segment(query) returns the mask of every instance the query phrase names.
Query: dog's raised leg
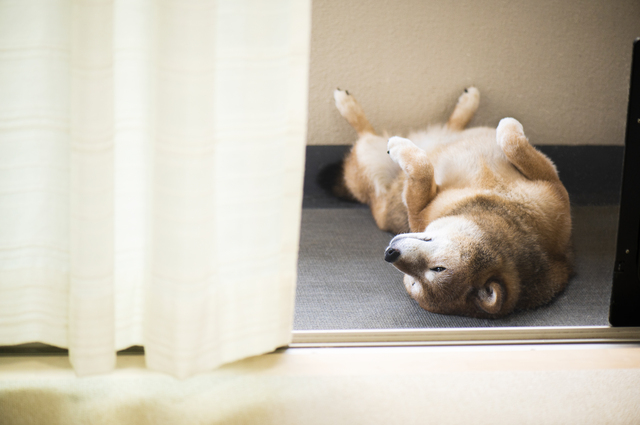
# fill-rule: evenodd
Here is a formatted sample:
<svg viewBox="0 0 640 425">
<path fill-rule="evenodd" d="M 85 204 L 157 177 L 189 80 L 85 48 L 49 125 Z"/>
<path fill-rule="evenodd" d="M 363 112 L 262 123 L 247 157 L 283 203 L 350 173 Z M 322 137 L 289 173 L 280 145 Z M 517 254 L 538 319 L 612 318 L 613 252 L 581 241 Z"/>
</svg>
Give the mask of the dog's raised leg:
<svg viewBox="0 0 640 425">
<path fill-rule="evenodd" d="M 401 201 L 397 195 L 398 191 L 390 189 L 395 182 L 400 170 L 397 164 L 392 161 L 387 154 L 387 142 L 386 138 L 378 136 L 364 114 L 363 109 L 353 96 L 347 92 L 339 89 L 334 92 L 335 105 L 341 114 L 357 132 L 359 137 L 350 152 L 346 157 L 343 164 L 343 180 L 347 189 L 358 201 L 369 205 L 376 223 L 380 229 L 397 233 L 406 232 L 408 228 L 406 216 L 400 212 Z"/>
<path fill-rule="evenodd" d="M 335 89 L 334 94 L 335 104 L 340 113 L 356 131 L 360 137 L 365 134 L 376 134 L 373 128 L 366 117 L 361 106 L 351 94 L 346 90 Z"/>
<path fill-rule="evenodd" d="M 548 302 L 557 291 L 565 287 L 571 273 L 571 226 L 571 218 L 569 196 L 565 188 L 560 181 L 557 171 L 552 161 L 532 146 L 524 134 L 522 125 L 515 118 L 503 118 L 496 129 L 497 142 L 510 162 L 526 177 L 531 180 L 539 180 L 551 183 L 561 201 L 553 210 L 553 215 L 537 222 L 542 242 L 545 246 L 545 250 L 550 253 L 550 272 L 546 279 L 550 282 L 555 282 L 548 287 L 558 290 L 538 294 L 539 303 Z"/>
<path fill-rule="evenodd" d="M 531 180 L 541 180 L 553 182 L 559 182 L 558 173 L 553 163 L 543 154 L 534 148 L 529 142 L 524 133 L 523 128 L 520 122 L 513 118 L 504 118 L 500 122 L 497 128 L 496 133 L 497 142 L 510 162 L 525 176 Z"/>
<path fill-rule="evenodd" d="M 454 131 L 462 131 L 467 125 L 473 117 L 479 106 L 480 94 L 478 89 L 474 87 L 470 87 L 465 89 L 463 94 L 459 98 L 456 106 L 446 124 L 446 127 Z"/>
<path fill-rule="evenodd" d="M 389 139 L 387 146 L 389 155 L 393 161 L 397 163 L 407 176 L 404 184 L 403 195 L 403 201 L 407 209 L 410 228 L 412 232 L 423 232 L 426 224 L 421 216 L 421 213 L 436 195 L 437 187 L 434 177 L 434 169 L 425 152 L 408 139 L 400 137 L 393 137 Z"/>
</svg>

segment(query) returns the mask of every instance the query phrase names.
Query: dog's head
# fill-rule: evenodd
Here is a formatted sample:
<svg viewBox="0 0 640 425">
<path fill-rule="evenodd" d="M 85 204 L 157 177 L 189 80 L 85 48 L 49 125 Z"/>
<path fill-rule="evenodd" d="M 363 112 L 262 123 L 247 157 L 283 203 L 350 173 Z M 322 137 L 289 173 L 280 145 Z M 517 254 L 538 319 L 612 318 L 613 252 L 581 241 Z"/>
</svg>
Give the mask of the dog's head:
<svg viewBox="0 0 640 425">
<path fill-rule="evenodd" d="M 444 217 L 432 222 L 423 233 L 412 233 L 400 234 L 393 238 L 385 252 L 385 259 L 405 274 L 404 282 L 408 292 L 419 304 L 422 308 L 435 313 L 494 318 L 511 312 L 516 304 L 519 293 L 518 274 L 504 248 L 489 242 L 490 237 L 477 223 L 462 217 Z"/>
</svg>

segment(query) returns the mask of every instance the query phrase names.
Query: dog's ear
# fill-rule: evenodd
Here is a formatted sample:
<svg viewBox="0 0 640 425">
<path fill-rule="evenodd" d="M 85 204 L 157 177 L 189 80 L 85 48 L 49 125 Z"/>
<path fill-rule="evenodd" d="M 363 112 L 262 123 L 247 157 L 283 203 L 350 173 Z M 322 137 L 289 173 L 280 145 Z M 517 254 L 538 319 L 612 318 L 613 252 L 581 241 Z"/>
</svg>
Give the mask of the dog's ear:
<svg viewBox="0 0 640 425">
<path fill-rule="evenodd" d="M 481 309 L 490 314 L 497 314 L 501 309 L 504 302 L 504 290 L 501 284 L 494 280 L 489 280 L 484 286 L 478 290 L 476 298 L 476 303 Z"/>
</svg>

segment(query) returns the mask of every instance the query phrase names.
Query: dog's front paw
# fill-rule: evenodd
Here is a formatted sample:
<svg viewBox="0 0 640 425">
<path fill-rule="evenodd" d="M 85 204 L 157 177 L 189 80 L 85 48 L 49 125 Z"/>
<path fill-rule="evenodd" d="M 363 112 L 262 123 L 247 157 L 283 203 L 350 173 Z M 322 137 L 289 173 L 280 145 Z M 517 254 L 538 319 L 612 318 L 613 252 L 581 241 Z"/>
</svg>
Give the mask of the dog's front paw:
<svg viewBox="0 0 640 425">
<path fill-rule="evenodd" d="M 409 175 L 413 175 L 415 171 L 423 167 L 427 160 L 425 152 L 408 139 L 396 136 L 389 138 L 387 146 L 388 152 L 391 159 L 398 164 L 403 171 Z"/>
<path fill-rule="evenodd" d="M 416 148 L 415 144 L 408 139 L 396 136 L 389 138 L 387 146 L 387 151 L 393 161 L 395 162 L 403 168 L 406 156 L 403 154 L 408 150 L 415 147 Z"/>
<path fill-rule="evenodd" d="M 516 142 L 521 138 L 525 138 L 523 127 L 520 122 L 513 118 L 503 118 L 500 122 L 496 130 L 496 136 L 498 145 L 504 150 L 510 143 Z"/>
</svg>

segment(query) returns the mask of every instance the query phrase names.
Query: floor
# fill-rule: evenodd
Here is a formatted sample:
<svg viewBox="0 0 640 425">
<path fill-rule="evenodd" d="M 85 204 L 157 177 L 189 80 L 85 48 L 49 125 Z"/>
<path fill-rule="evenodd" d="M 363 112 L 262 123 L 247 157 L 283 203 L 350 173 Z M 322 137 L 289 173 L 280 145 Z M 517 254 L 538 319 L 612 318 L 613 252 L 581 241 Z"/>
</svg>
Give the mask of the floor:
<svg viewBox="0 0 640 425">
<path fill-rule="evenodd" d="M 0 357 L 0 413 L 3 425 L 68 424 L 118 425 L 197 424 L 419 424 L 428 423 L 451 424 L 640 424 L 640 344 L 609 345 L 572 344 L 523 346 L 290 349 L 234 362 L 212 372 L 181 380 L 145 369 L 143 356 L 119 356 L 117 370 L 110 374 L 77 379 L 65 356 L 29 357 Z"/>
</svg>

